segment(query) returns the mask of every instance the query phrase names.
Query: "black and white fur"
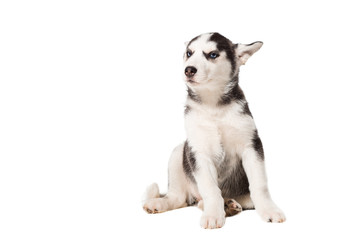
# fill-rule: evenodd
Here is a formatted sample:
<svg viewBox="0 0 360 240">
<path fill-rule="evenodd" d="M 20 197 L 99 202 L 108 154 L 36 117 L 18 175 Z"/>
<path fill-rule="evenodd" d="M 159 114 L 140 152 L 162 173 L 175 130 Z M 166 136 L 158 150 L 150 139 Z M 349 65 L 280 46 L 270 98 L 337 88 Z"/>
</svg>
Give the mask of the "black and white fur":
<svg viewBox="0 0 360 240">
<path fill-rule="evenodd" d="M 246 99 L 238 83 L 239 67 L 247 62 L 249 57 L 261 48 L 263 42 L 256 42 L 249 44 L 234 44 L 229 40 L 218 33 L 207 33 L 196 37 L 186 44 L 186 50 L 184 56 L 184 79 L 188 89 L 188 95 L 185 107 L 185 126 L 188 139 L 174 149 L 169 162 L 169 182 L 168 193 L 164 196 L 160 196 L 157 184 L 152 184 L 146 191 L 143 207 L 148 213 L 157 213 L 187 206 L 197 203 L 204 210 L 200 223 L 203 228 L 218 228 L 223 226 L 225 222 L 225 216 L 229 207 L 238 210 L 255 208 L 263 220 L 270 222 L 285 222 L 285 216 L 272 200 L 269 193 L 264 164 L 264 153 L 262 144 Z M 236 205 L 230 205 L 226 203 L 233 203 Z"/>
</svg>

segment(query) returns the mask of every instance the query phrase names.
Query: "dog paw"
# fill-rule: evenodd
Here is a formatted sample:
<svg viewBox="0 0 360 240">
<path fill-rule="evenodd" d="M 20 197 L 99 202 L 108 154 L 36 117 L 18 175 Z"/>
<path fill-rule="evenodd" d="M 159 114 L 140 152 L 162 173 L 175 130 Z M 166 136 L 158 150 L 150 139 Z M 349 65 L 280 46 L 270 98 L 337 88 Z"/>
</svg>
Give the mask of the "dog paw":
<svg viewBox="0 0 360 240">
<path fill-rule="evenodd" d="M 262 219 L 267 222 L 276 223 L 281 223 L 286 221 L 286 218 L 284 214 L 279 208 L 273 207 L 274 208 L 270 208 L 261 210 L 258 211 Z"/>
<path fill-rule="evenodd" d="M 240 204 L 233 199 L 224 199 L 224 208 L 226 213 L 226 217 L 233 216 L 241 212 L 242 210 L 242 208 Z"/>
<path fill-rule="evenodd" d="M 146 200 L 144 204 L 143 203 L 143 208 L 146 212 L 150 214 L 154 214 L 164 212 L 166 211 L 167 207 L 163 199 L 161 198 L 154 198 L 152 199 Z"/>
<path fill-rule="evenodd" d="M 201 218 L 200 224 L 202 228 L 209 229 L 221 228 L 225 223 L 225 213 L 223 213 L 216 215 L 209 215 L 204 213 Z"/>
</svg>

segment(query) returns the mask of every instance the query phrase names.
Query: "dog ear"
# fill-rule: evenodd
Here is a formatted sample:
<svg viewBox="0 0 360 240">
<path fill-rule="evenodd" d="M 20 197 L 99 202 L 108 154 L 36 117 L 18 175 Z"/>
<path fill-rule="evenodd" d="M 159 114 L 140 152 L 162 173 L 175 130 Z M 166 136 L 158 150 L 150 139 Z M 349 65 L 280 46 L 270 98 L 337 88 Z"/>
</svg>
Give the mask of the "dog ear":
<svg viewBox="0 0 360 240">
<path fill-rule="evenodd" d="M 262 47 L 263 43 L 263 42 L 258 41 L 250 44 L 237 44 L 236 46 L 236 50 L 237 60 L 239 64 L 239 66 L 242 65 L 244 65 L 249 58 Z"/>
</svg>

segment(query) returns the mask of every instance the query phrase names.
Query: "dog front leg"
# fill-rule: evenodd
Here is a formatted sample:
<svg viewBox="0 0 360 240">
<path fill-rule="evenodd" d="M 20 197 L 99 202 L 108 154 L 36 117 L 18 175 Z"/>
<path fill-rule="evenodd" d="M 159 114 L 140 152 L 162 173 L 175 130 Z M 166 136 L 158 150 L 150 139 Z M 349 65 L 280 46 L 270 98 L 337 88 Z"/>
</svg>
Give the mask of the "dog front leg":
<svg viewBox="0 0 360 240">
<path fill-rule="evenodd" d="M 198 167 L 194 175 L 199 192 L 203 200 L 203 204 L 204 210 L 200 223 L 203 228 L 208 228 L 210 229 L 223 227 L 225 220 L 224 201 L 221 195 L 221 191 L 218 186 L 217 177 L 217 171 L 211 158 L 203 154 L 196 154 L 196 159 Z"/>
<path fill-rule="evenodd" d="M 257 153 L 253 147 L 249 147 L 243 152 L 242 156 L 243 162 L 243 166 L 247 176 L 249 183 L 250 196 L 254 204 L 256 211 L 258 212 L 262 219 L 268 222 L 285 222 L 285 216 L 282 211 L 278 208 L 271 198 L 268 188 L 264 162 L 263 158 Z"/>
</svg>

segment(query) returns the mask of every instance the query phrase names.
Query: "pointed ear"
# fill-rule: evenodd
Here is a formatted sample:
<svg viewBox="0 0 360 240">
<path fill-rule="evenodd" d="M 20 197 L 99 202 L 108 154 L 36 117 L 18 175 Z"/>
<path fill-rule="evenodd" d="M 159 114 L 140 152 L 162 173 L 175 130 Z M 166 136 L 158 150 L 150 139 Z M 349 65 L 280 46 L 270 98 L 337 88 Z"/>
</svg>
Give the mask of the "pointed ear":
<svg viewBox="0 0 360 240">
<path fill-rule="evenodd" d="M 189 42 L 190 41 L 187 41 L 183 43 L 185 44 L 183 45 L 187 46 Z"/>
<path fill-rule="evenodd" d="M 262 47 L 263 43 L 263 42 L 258 41 L 250 44 L 237 44 L 236 51 L 237 58 L 239 66 L 242 65 L 244 65 L 249 58 Z"/>
</svg>

